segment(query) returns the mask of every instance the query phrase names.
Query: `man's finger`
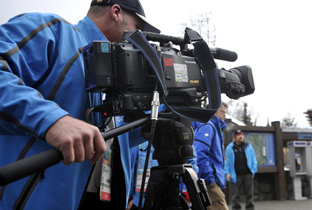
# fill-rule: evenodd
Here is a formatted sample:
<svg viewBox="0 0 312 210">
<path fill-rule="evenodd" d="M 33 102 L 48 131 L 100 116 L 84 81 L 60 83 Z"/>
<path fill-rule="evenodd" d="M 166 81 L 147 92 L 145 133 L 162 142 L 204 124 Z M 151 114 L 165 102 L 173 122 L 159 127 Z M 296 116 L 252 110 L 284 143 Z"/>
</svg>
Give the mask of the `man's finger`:
<svg viewBox="0 0 312 210">
<path fill-rule="evenodd" d="M 81 162 L 85 160 L 85 150 L 84 145 L 82 141 L 75 141 L 74 144 L 75 162 Z"/>
<path fill-rule="evenodd" d="M 104 140 L 100 133 L 101 132 L 97 132 L 94 138 L 94 144 L 95 152 L 93 156 L 90 160 L 90 164 L 94 164 L 96 162 L 101 159 L 101 158 L 104 154 L 106 151 L 106 145 Z"/>
<path fill-rule="evenodd" d="M 73 147 L 68 147 L 68 148 L 60 150 L 62 153 L 63 158 L 63 162 L 65 165 L 69 165 L 73 163 L 75 160 L 74 150 Z"/>
<path fill-rule="evenodd" d="M 89 160 L 93 158 L 91 157 L 93 157 L 95 152 L 94 151 L 93 136 L 92 139 L 88 139 L 84 141 L 85 158 L 85 159 Z"/>
</svg>

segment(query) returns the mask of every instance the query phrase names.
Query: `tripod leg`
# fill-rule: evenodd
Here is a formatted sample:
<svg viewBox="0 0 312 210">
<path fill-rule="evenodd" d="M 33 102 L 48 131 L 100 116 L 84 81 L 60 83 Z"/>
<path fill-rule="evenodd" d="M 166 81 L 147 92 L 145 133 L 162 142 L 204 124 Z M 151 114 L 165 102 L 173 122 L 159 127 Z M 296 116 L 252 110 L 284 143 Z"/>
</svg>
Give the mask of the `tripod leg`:
<svg viewBox="0 0 312 210">
<path fill-rule="evenodd" d="M 164 175 L 164 171 L 158 167 L 153 167 L 151 170 L 151 176 L 150 176 L 145 195 L 144 210 L 159 209 L 160 209 L 160 203 L 162 195 L 165 193 L 165 189 L 167 184 L 167 180 L 163 177 Z"/>
<path fill-rule="evenodd" d="M 204 179 L 199 179 L 194 171 L 191 166 L 189 168 L 186 164 L 185 169 L 185 173 L 183 173 L 182 178 L 184 184 L 185 184 L 190 197 L 193 208 L 193 209 L 200 210 L 206 210 L 207 207 L 211 205 L 211 203 L 205 183 Z"/>
<path fill-rule="evenodd" d="M 163 167 L 159 166 L 157 167 L 153 167 L 151 173 L 145 195 L 144 210 L 182 210 L 182 206 L 181 208 L 180 204 L 179 188 L 180 184 L 180 175 L 183 171 L 181 165 L 177 166 L 179 167 L 173 166 L 169 166 Z"/>
</svg>

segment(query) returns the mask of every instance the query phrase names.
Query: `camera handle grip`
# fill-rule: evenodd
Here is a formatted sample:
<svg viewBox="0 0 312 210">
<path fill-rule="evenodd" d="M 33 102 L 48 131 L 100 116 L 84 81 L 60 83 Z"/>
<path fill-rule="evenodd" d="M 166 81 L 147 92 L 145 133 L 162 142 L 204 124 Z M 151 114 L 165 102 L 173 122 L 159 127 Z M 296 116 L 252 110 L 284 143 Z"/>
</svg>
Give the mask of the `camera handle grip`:
<svg viewBox="0 0 312 210">
<path fill-rule="evenodd" d="M 63 157 L 60 151 L 54 148 L 53 148 L 37 154 L 17 161 L 10 164 L 4 166 L 0 168 L 0 186 L 4 186 L 18 180 L 28 176 L 37 172 L 41 172 L 48 168 L 61 162 Z M 133 129 L 141 126 L 150 120 L 150 117 L 146 117 L 135 121 L 113 129 L 101 134 L 106 141 L 107 140 L 129 131 Z"/>
<path fill-rule="evenodd" d="M 62 155 L 60 151 L 54 148 L 48 150 L 29 157 L 25 158 L 4 166 L 0 168 L 0 186 L 3 186 L 23 178 L 34 173 L 39 172 L 58 163 L 63 159 Z"/>
</svg>

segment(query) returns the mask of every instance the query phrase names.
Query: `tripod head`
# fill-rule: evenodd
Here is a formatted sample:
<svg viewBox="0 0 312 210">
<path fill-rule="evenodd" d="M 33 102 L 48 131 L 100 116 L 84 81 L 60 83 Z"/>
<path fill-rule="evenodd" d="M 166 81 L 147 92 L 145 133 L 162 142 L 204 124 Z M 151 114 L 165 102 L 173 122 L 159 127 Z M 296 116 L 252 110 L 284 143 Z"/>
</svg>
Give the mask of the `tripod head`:
<svg viewBox="0 0 312 210">
<path fill-rule="evenodd" d="M 181 122 L 181 120 L 172 118 L 159 118 L 156 127 L 154 134 L 153 146 L 155 150 L 153 154 L 153 158 L 158 160 L 159 165 L 163 165 L 186 164 L 187 160 L 193 158 L 193 150 L 192 145 L 194 141 L 194 134 L 193 130 L 188 121 Z M 149 130 L 151 126 L 148 124 L 141 128 L 141 136 L 145 137 L 150 134 L 150 130 Z"/>
<path fill-rule="evenodd" d="M 183 210 L 188 209 L 188 207 L 180 195 L 180 185 L 182 179 L 188 191 L 193 205 L 196 209 L 202 210 L 211 204 L 208 193 L 203 180 L 198 178 L 191 165 L 187 164 L 187 160 L 193 158 L 193 152 L 194 132 L 191 126 L 191 121 L 185 119 L 171 112 L 159 113 L 160 118 L 157 118 L 157 122 L 153 126 L 153 121 L 146 123 L 141 129 L 141 136 L 150 140 L 144 170 L 146 171 L 151 143 L 154 147 L 153 158 L 158 161 L 159 166 L 152 168 L 145 195 L 146 199 L 144 203 L 144 210 L 163 210 L 172 209 Z M 145 180 L 145 176 L 143 176 L 140 195 L 139 210 L 141 207 Z"/>
</svg>

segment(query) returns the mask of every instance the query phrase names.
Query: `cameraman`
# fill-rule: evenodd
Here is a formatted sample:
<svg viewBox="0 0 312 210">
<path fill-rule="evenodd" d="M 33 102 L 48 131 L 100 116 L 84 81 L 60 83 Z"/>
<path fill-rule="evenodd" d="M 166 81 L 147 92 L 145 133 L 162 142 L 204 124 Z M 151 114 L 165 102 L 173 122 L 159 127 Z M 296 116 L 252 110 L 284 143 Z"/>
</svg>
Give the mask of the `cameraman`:
<svg viewBox="0 0 312 210">
<path fill-rule="evenodd" d="M 0 188 L 0 209 L 77 209 L 81 199 L 93 164 L 100 159 L 106 150 L 106 146 L 98 128 L 83 121 L 85 110 L 100 103 L 100 94 L 86 94 L 84 83 L 84 65 L 82 53 L 82 48 L 95 40 L 108 40 L 112 42 L 121 42 L 124 30 L 134 30 L 139 29 L 160 32 L 147 23 L 144 18 L 145 14 L 139 0 L 112 0 L 108 3 L 98 0 L 94 0 L 86 17 L 76 25 L 72 25 L 57 15 L 51 14 L 28 13 L 19 15 L 9 20 L 9 22 L 0 26 L 0 146 L 0 167 L 21 159 L 55 147 L 61 151 L 64 158 L 63 162 L 31 176 Z M 119 203 L 123 207 L 115 209 L 124 209 L 129 191 L 129 184 L 130 164 L 126 162 L 129 158 L 129 145 L 120 140 L 120 157 L 116 162 L 122 162 L 121 172 L 122 182 L 126 188 Z"/>
</svg>

